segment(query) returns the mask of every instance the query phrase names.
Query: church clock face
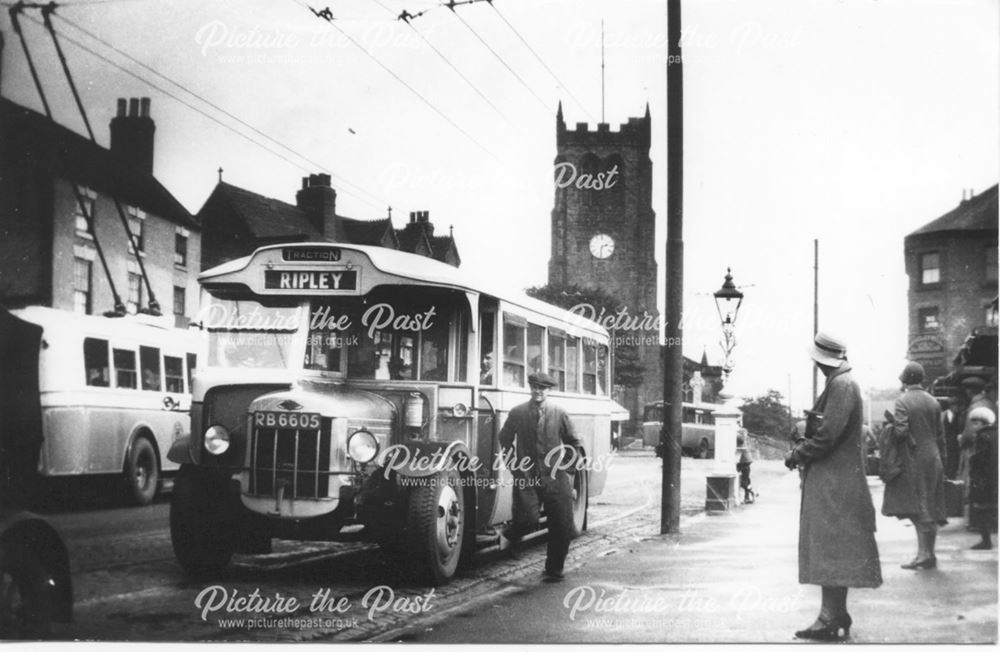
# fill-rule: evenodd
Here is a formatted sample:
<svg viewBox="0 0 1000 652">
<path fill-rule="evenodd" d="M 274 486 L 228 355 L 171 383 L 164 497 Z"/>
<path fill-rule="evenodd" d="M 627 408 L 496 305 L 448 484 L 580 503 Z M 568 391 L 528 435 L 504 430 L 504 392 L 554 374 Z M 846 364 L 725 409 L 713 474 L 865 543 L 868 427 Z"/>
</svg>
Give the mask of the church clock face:
<svg viewBox="0 0 1000 652">
<path fill-rule="evenodd" d="M 592 237 L 589 244 L 591 254 L 596 258 L 601 259 L 605 259 L 611 256 L 614 251 L 615 243 L 611 236 L 604 234 L 597 234 Z"/>
</svg>

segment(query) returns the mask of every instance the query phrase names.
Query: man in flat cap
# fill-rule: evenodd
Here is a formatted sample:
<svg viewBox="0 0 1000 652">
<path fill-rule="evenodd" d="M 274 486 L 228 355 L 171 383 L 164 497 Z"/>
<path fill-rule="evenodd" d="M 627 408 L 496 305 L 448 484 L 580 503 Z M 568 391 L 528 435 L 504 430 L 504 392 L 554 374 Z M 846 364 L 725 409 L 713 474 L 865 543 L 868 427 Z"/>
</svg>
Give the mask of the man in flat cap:
<svg viewBox="0 0 1000 652">
<path fill-rule="evenodd" d="M 546 373 L 534 373 L 529 376 L 531 398 L 528 402 L 515 406 L 511 411 L 499 434 L 499 439 L 505 459 L 510 460 L 513 466 L 514 483 L 513 494 L 513 524 L 504 536 L 510 540 L 513 553 L 521 537 L 536 529 L 542 504 L 547 516 L 548 542 L 546 563 L 544 573 L 548 581 L 562 580 L 564 563 L 568 552 L 570 540 L 577 535 L 573 520 L 573 482 L 567 470 L 574 456 L 582 450 L 582 444 L 566 411 L 548 400 L 548 393 L 557 382 Z M 516 441 L 516 450 L 511 451 Z"/>
</svg>

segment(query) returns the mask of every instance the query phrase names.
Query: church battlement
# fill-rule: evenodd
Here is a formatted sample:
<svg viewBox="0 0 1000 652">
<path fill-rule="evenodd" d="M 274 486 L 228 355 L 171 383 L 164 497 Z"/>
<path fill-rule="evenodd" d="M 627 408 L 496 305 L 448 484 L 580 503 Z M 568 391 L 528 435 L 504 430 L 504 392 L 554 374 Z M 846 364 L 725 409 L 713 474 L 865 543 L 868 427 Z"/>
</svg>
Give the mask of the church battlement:
<svg viewBox="0 0 1000 652">
<path fill-rule="evenodd" d="M 629 117 L 627 122 L 619 124 L 613 131 L 611 124 L 604 122 L 596 123 L 596 130 L 592 129 L 590 123 L 584 122 L 577 122 L 574 129 L 568 129 L 563 118 L 561 102 L 557 114 L 557 146 L 606 147 L 615 147 L 623 145 L 643 147 L 648 151 L 650 143 L 650 116 L 648 103 L 644 117 Z"/>
</svg>

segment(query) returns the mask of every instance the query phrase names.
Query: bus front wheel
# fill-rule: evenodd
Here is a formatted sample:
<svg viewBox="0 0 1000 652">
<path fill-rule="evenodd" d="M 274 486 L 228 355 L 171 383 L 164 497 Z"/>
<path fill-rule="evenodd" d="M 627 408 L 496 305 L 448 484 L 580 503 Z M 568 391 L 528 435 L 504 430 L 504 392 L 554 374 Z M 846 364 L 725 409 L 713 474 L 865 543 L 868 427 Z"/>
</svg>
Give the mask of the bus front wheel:
<svg viewBox="0 0 1000 652">
<path fill-rule="evenodd" d="M 157 492 L 159 481 L 159 466 L 156 452 L 152 445 L 146 437 L 137 437 L 131 447 L 127 458 L 125 472 L 129 493 L 133 502 L 138 505 L 147 505 L 152 502 Z"/>
<path fill-rule="evenodd" d="M 447 583 L 456 571 L 463 548 L 466 518 L 463 491 L 457 471 L 449 470 L 424 479 L 411 490 L 407 523 L 411 551 L 427 579 L 438 585 Z"/>
<path fill-rule="evenodd" d="M 184 570 L 190 575 L 205 576 L 217 573 L 226 567 L 235 551 L 235 541 L 225 511 L 226 480 L 189 464 L 185 464 L 180 467 L 175 480 L 169 519 L 172 545 L 177 559 Z"/>
</svg>

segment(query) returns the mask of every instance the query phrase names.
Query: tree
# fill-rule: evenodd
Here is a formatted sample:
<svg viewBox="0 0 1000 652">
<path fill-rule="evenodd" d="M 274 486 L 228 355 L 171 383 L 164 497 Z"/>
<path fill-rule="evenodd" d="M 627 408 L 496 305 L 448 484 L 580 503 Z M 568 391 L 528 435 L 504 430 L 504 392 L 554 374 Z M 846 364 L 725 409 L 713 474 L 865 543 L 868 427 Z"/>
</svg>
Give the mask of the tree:
<svg viewBox="0 0 1000 652">
<path fill-rule="evenodd" d="M 530 296 L 567 310 L 582 304 L 589 304 L 599 313 L 603 308 L 607 314 L 613 314 L 620 310 L 624 305 L 607 291 L 594 288 L 585 288 L 575 285 L 558 285 L 549 284 L 528 288 L 525 292 Z M 618 344 L 614 346 L 613 384 L 626 387 L 637 387 L 643 383 L 643 368 L 639 361 L 638 351 L 635 345 Z M 610 332 L 612 342 L 615 342 L 615 330 Z"/>
<path fill-rule="evenodd" d="M 783 439 L 789 433 L 790 415 L 788 407 L 784 402 L 784 398 L 781 393 L 775 390 L 768 390 L 765 395 L 754 398 L 744 397 L 744 402 L 741 408 L 743 415 L 743 426 L 753 434 L 764 435 L 779 439 Z"/>
</svg>

